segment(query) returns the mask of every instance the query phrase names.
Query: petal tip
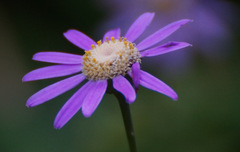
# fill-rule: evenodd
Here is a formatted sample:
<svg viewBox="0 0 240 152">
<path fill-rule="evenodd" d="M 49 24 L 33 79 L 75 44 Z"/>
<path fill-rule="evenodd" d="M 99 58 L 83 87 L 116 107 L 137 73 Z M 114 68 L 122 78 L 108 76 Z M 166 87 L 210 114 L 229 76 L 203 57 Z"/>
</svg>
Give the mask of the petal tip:
<svg viewBox="0 0 240 152">
<path fill-rule="evenodd" d="M 153 19 L 155 15 L 155 12 L 147 12 L 146 14 L 150 15 L 149 16 L 149 18 Z"/>
<path fill-rule="evenodd" d="M 38 52 L 36 53 L 32 56 L 32 60 L 39 61 L 39 55 L 40 57 L 42 53 L 46 53 L 44 52 Z"/>
<path fill-rule="evenodd" d="M 194 22 L 194 20 L 193 19 L 189 19 L 188 18 L 189 22 Z"/>
<path fill-rule="evenodd" d="M 26 107 L 29 108 L 33 107 L 27 103 L 26 102 Z"/>
<path fill-rule="evenodd" d="M 67 29 L 69 30 L 67 30 L 63 33 L 64 37 L 71 29 Z"/>
<path fill-rule="evenodd" d="M 67 31 L 63 33 L 64 37 L 67 38 L 74 32 L 75 32 L 79 31 L 75 29 L 68 29 Z"/>
<path fill-rule="evenodd" d="M 60 130 L 63 126 L 57 123 L 54 123 L 54 127 L 56 130 Z"/>
<path fill-rule="evenodd" d="M 179 100 L 178 99 L 178 96 L 171 98 L 175 101 Z"/>
<path fill-rule="evenodd" d="M 192 47 L 193 45 L 189 43 L 185 42 L 181 42 L 184 44 L 183 47 L 183 48 L 188 47 Z"/>
<path fill-rule="evenodd" d="M 179 23 L 179 27 L 180 26 L 184 25 L 190 22 L 194 22 L 193 21 L 192 19 L 184 19 L 177 21 Z"/>
<path fill-rule="evenodd" d="M 66 123 L 64 123 L 60 120 L 59 120 L 57 116 L 54 121 L 54 125 L 53 123 L 54 128 L 58 130 L 62 128 L 65 124 Z"/>
<path fill-rule="evenodd" d="M 177 101 L 178 99 L 178 95 L 171 87 L 169 91 L 171 91 L 167 94 L 163 94 L 169 97 L 174 101 Z"/>
<path fill-rule="evenodd" d="M 31 80 L 28 80 L 28 78 L 27 74 L 22 78 L 22 82 L 26 82 Z"/>
<path fill-rule="evenodd" d="M 69 31 L 69 30 L 63 33 L 63 34 L 65 38 L 67 38 Z"/>
<path fill-rule="evenodd" d="M 135 98 L 131 99 L 127 99 L 126 102 L 130 104 L 131 104 L 137 99 Z"/>
<path fill-rule="evenodd" d="M 96 109 L 94 110 L 90 109 L 92 108 L 86 107 L 83 105 L 82 109 L 82 113 L 85 118 L 87 118 L 91 117 L 93 113 L 94 113 Z"/>
<path fill-rule="evenodd" d="M 127 103 L 132 104 L 136 99 L 136 93 L 133 94 L 133 95 L 127 98 L 125 97 Z"/>
<path fill-rule="evenodd" d="M 144 13 L 142 14 L 148 14 L 155 15 L 155 12 L 146 12 Z"/>
<path fill-rule="evenodd" d="M 82 111 L 83 116 L 86 118 L 92 117 L 90 116 L 93 114 L 85 111 Z"/>
<path fill-rule="evenodd" d="M 186 22 L 184 23 L 193 22 L 193 20 L 191 19 L 184 19 L 182 20 Z"/>
<path fill-rule="evenodd" d="M 32 58 L 32 60 L 35 60 L 38 53 L 35 53 Z"/>
<path fill-rule="evenodd" d="M 36 104 L 35 100 L 31 97 L 27 100 L 26 105 L 28 108 L 31 108 L 38 105 Z M 35 104 L 34 105 L 34 103 L 35 103 Z"/>
<path fill-rule="evenodd" d="M 178 96 L 176 92 L 174 91 L 173 91 L 171 96 L 169 96 L 173 101 L 177 101 L 178 100 Z"/>
<path fill-rule="evenodd" d="M 75 29 L 67 29 L 69 30 L 65 30 L 67 31 L 62 34 L 65 34 L 69 32 L 78 31 Z"/>
<path fill-rule="evenodd" d="M 190 47 L 188 46 L 192 47 L 193 45 L 189 43 L 185 42 L 181 42 L 183 45 L 183 47 Z"/>
<path fill-rule="evenodd" d="M 155 16 L 155 12 L 147 12 L 153 16 Z"/>
<path fill-rule="evenodd" d="M 26 102 L 26 106 L 29 108 L 30 108 L 34 107 L 33 103 L 29 100 Z"/>
</svg>

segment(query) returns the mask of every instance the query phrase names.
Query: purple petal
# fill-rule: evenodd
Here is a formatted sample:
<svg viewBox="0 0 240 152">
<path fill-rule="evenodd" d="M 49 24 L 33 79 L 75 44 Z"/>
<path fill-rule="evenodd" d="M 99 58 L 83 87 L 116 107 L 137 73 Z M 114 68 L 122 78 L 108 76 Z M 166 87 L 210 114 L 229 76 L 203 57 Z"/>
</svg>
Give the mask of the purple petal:
<svg viewBox="0 0 240 152">
<path fill-rule="evenodd" d="M 75 114 L 79 111 L 82 106 L 84 99 L 90 90 L 91 92 L 92 88 L 93 90 L 92 85 L 90 82 L 88 82 L 78 90 L 64 105 L 60 110 L 57 115 L 54 122 L 54 127 L 57 129 L 59 129 L 63 127 Z"/>
<path fill-rule="evenodd" d="M 155 56 L 163 54 L 177 50 L 182 49 L 180 48 L 184 48 L 190 46 L 191 46 L 191 44 L 184 42 L 170 42 L 166 43 L 160 46 L 158 46 L 154 48 L 152 48 L 141 52 L 140 51 L 141 57 L 148 57 Z"/>
<path fill-rule="evenodd" d="M 178 29 L 183 25 L 191 21 L 192 20 L 186 19 L 182 19 L 184 20 L 180 20 L 172 23 L 157 31 L 145 39 L 137 45 L 138 50 L 140 51 L 152 46 L 157 43 L 161 41 L 170 35 Z"/>
<path fill-rule="evenodd" d="M 110 40 L 111 37 L 115 37 L 113 38 L 118 39 L 120 36 L 120 28 L 116 28 L 116 29 L 111 30 L 106 33 L 103 38 L 103 41 L 107 40 L 106 39 L 107 36 Z"/>
<path fill-rule="evenodd" d="M 52 65 L 54 66 L 50 66 L 37 69 L 30 72 L 25 75 L 22 80 L 23 82 L 30 81 L 45 79 L 50 78 L 59 77 L 73 74 L 81 71 L 82 67 L 82 65 Z"/>
<path fill-rule="evenodd" d="M 133 80 L 133 84 L 134 84 L 136 90 L 138 90 L 140 81 L 140 64 L 136 62 L 136 64 L 135 62 L 132 66 L 132 76 L 131 76 Z"/>
<path fill-rule="evenodd" d="M 96 42 L 94 41 L 86 35 L 79 31 L 72 29 L 64 33 L 64 36 L 72 43 L 82 49 L 88 51 L 86 50 L 91 50 L 92 48 L 91 49 L 91 44 L 97 45 L 96 44 Z"/>
<path fill-rule="evenodd" d="M 125 96 L 126 100 L 128 103 L 132 103 L 134 102 L 136 98 L 136 94 L 135 91 L 132 86 L 127 79 L 120 75 L 114 78 L 113 79 L 113 86 L 114 88 Z"/>
<path fill-rule="evenodd" d="M 176 101 L 177 99 L 178 101 L 178 97 L 175 91 L 166 84 L 160 80 L 150 74 L 146 72 L 141 70 L 140 75 L 141 73 L 140 81 L 140 85 L 141 85 L 147 88 L 152 90 L 163 94 L 171 98 Z"/>
<path fill-rule="evenodd" d="M 148 12 L 141 15 L 141 16 L 136 19 L 136 20 L 131 26 L 127 32 L 125 36 L 128 40 L 132 42 L 136 40 L 145 30 L 151 22 L 155 14 L 156 13 L 150 13 Z"/>
<path fill-rule="evenodd" d="M 52 63 L 69 64 L 81 64 L 82 62 L 82 56 L 80 55 L 76 55 L 67 53 L 55 52 L 39 52 L 37 53 L 33 56 L 33 60 L 39 61 Z"/>
<path fill-rule="evenodd" d="M 90 82 L 94 85 L 93 86 L 91 90 L 90 89 L 86 97 L 83 102 L 82 108 L 82 112 L 85 117 L 90 117 L 96 109 L 98 106 L 104 95 L 107 88 L 107 80 L 101 80 L 97 81 L 92 81 Z"/>
<path fill-rule="evenodd" d="M 55 83 L 49 86 L 44 88 L 33 95 L 28 99 L 27 104 L 26 102 L 27 107 L 33 107 L 43 103 L 50 100 L 71 89 L 82 82 L 85 78 L 86 77 L 82 74 L 77 74 L 79 75 L 73 76 L 71 77 Z"/>
</svg>

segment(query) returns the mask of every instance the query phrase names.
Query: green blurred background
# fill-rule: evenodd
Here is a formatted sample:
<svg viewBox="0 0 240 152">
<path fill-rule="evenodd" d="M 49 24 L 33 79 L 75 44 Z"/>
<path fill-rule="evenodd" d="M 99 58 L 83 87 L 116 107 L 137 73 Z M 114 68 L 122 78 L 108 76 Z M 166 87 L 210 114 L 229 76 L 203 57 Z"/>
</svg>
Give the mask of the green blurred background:
<svg viewBox="0 0 240 152">
<path fill-rule="evenodd" d="M 22 77 L 28 72 L 36 68 L 48 65 L 44 63 L 35 62 L 31 60 L 32 55 L 39 51 L 59 51 L 80 54 L 84 52 L 68 42 L 62 35 L 67 29 L 74 28 L 84 32 L 95 40 L 99 40 L 106 31 L 105 26 L 109 18 L 121 12 L 117 3 L 110 3 L 106 0 L 68 0 L 56 1 L 52 0 L 30 1 L 12 1 L 2 0 L 0 4 L 0 56 L 1 78 L 0 93 L 1 97 L 0 104 L 0 152 L 7 152 L 97 152 L 128 152 L 128 146 L 120 110 L 116 98 L 111 95 L 105 95 L 100 105 L 91 118 L 84 118 L 80 112 L 65 126 L 60 130 L 55 130 L 52 124 L 58 111 L 65 102 L 78 88 L 72 90 L 42 105 L 29 109 L 25 105 L 26 100 L 34 93 L 44 87 L 61 79 L 55 79 L 24 83 L 21 82 Z M 239 44 L 240 40 L 239 23 L 239 1 L 214 1 L 217 3 L 225 2 L 231 6 L 232 13 L 222 11 L 222 14 L 227 14 L 233 19 L 229 22 L 222 21 L 231 31 L 231 43 L 225 48 L 227 55 L 218 59 L 206 57 L 197 52 L 199 48 L 194 46 L 186 52 L 192 53 L 191 66 L 180 72 L 173 73 L 174 69 L 170 71 L 162 70 L 148 64 L 142 68 L 151 73 L 171 86 L 179 94 L 179 101 L 175 102 L 165 96 L 141 87 L 137 95 L 137 100 L 131 106 L 137 144 L 139 152 L 165 151 L 170 152 L 240 152 L 240 91 L 239 87 L 240 83 L 240 49 Z M 133 5 L 132 8 L 143 13 L 144 9 Z M 125 19 L 127 26 L 131 24 L 133 20 Z M 185 31 L 192 25 L 186 25 Z M 143 64 L 152 60 L 143 60 Z M 214 43 L 210 45 L 216 46 L 221 44 Z M 110 28 L 119 27 L 115 25 Z M 219 53 L 216 48 L 215 53 Z"/>
</svg>

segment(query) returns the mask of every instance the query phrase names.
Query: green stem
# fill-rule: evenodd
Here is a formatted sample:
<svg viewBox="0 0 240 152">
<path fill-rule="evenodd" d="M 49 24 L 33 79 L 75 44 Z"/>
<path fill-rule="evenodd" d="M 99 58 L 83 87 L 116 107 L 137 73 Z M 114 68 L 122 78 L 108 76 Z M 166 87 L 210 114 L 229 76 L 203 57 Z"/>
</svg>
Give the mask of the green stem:
<svg viewBox="0 0 240 152">
<path fill-rule="evenodd" d="M 121 110 L 121 111 L 123 118 L 124 123 L 127 136 L 128 140 L 128 143 L 130 148 L 130 152 L 137 152 L 135 136 L 134 132 L 133 125 L 131 117 L 130 107 L 128 103 L 126 103 L 125 98 L 122 94 L 116 91 L 113 92 L 117 98 L 118 99 Z"/>
</svg>

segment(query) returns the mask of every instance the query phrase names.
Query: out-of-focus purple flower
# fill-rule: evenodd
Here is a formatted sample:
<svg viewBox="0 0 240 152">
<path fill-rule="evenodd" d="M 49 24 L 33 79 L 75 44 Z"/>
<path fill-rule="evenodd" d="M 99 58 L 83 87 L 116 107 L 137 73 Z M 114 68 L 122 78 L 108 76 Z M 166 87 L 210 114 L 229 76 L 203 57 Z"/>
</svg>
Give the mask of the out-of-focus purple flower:
<svg viewBox="0 0 240 152">
<path fill-rule="evenodd" d="M 59 77 L 75 74 L 75 75 L 50 85 L 31 96 L 28 100 L 26 104 L 29 107 L 33 107 L 50 100 L 80 84 L 83 80 L 87 79 L 88 80 L 64 105 L 58 113 L 54 122 L 54 127 L 58 129 L 62 128 L 81 108 L 84 117 L 90 117 L 96 109 L 101 101 L 106 91 L 108 84 L 108 79 L 112 79 L 113 83 L 113 88 L 123 94 L 127 103 L 133 103 L 136 98 L 136 92 L 128 80 L 124 76 L 125 74 L 129 74 L 133 81 L 133 85 L 137 90 L 139 85 L 163 94 L 177 101 L 178 97 L 174 90 L 160 80 L 148 73 L 140 69 L 140 62 L 143 57 L 150 57 L 159 55 L 184 48 L 191 45 L 185 42 L 170 42 L 151 48 L 154 45 L 158 43 L 170 35 L 182 26 L 191 20 L 184 19 L 174 22 L 155 32 L 136 45 L 133 43 L 145 30 L 149 26 L 155 14 L 147 12 L 141 15 L 130 27 L 124 37 L 121 37 L 120 30 L 119 28 L 108 31 L 104 36 L 104 39 L 97 42 L 97 43 L 84 34 L 76 30 L 69 30 L 63 34 L 70 42 L 82 49 L 85 50 L 84 56 L 65 53 L 55 52 L 41 52 L 37 53 L 33 56 L 33 60 L 58 64 L 41 68 L 30 72 L 23 77 L 23 82 Z"/>
<path fill-rule="evenodd" d="M 101 31 L 106 28 L 110 28 L 115 26 L 115 24 L 122 27 L 123 31 L 127 30 L 127 25 L 125 21 L 126 18 L 134 19 L 137 14 L 142 11 L 148 11 L 150 10 L 156 12 L 157 20 L 153 21 L 149 29 L 144 33 L 140 39 L 145 37 L 151 33 L 157 30 L 157 27 L 167 24 L 173 21 L 177 18 L 190 18 L 194 21 L 191 26 L 187 27 L 187 35 L 185 29 L 175 33 L 171 38 L 176 40 L 180 39 L 192 43 L 194 46 L 194 51 L 188 52 L 184 51 L 180 51 L 176 53 L 167 55 L 163 57 L 159 58 L 153 58 L 152 61 L 157 64 L 161 67 L 169 70 L 178 71 L 178 70 L 182 71 L 189 66 L 193 65 L 192 61 L 194 56 L 201 55 L 206 58 L 212 60 L 220 60 L 226 58 L 231 53 L 230 51 L 232 44 L 232 32 L 229 26 L 230 21 L 233 16 L 233 7 L 229 3 L 217 0 L 145 0 L 124 0 L 120 1 L 116 0 L 101 0 L 103 4 L 99 7 L 104 7 L 104 9 L 109 11 L 109 19 L 102 23 Z"/>
</svg>

